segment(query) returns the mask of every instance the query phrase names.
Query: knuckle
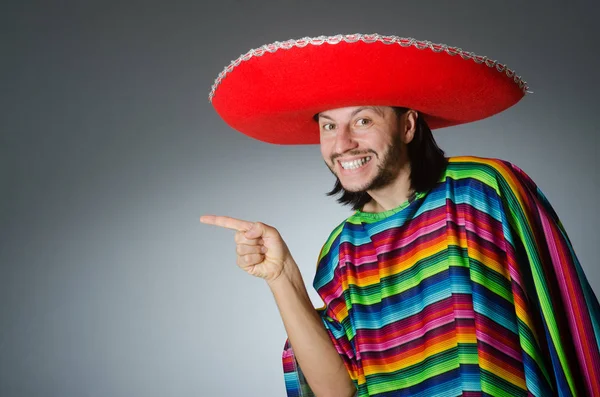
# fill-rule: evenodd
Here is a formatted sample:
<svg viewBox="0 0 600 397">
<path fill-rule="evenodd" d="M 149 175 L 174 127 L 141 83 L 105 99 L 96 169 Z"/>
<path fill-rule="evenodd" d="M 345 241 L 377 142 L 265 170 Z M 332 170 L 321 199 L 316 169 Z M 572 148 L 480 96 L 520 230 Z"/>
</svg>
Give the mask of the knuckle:
<svg viewBox="0 0 600 397">
<path fill-rule="evenodd" d="M 262 222 L 255 222 L 255 226 L 258 227 L 259 227 L 264 230 L 276 230 L 276 229 L 269 225 Z"/>
<path fill-rule="evenodd" d="M 236 232 L 234 236 L 234 239 L 236 243 L 240 243 L 242 240 L 243 236 L 241 232 Z"/>
</svg>

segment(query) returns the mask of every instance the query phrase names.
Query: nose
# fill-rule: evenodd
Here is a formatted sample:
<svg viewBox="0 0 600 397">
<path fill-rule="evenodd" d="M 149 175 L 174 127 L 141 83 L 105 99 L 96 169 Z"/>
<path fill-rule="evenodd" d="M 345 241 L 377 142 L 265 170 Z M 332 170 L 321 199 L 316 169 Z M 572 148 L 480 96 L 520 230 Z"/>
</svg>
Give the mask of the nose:
<svg viewBox="0 0 600 397">
<path fill-rule="evenodd" d="M 344 153 L 348 151 L 357 148 L 358 144 L 353 138 L 351 130 L 347 127 L 341 127 L 336 136 L 335 147 L 335 151 L 340 154 Z"/>
</svg>

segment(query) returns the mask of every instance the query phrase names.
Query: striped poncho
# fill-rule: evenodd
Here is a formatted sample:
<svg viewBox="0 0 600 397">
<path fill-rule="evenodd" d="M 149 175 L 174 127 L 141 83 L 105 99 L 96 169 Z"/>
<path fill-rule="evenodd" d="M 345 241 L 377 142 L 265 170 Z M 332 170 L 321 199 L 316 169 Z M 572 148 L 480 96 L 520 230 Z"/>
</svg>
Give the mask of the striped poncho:
<svg viewBox="0 0 600 397">
<path fill-rule="evenodd" d="M 320 252 L 314 285 L 325 305 L 320 311 L 324 324 L 356 387 L 358 396 L 507 396 L 600 396 L 600 306 L 584 274 L 561 222 L 545 197 L 528 175 L 514 165 L 502 160 L 473 157 L 452 157 L 443 176 L 433 189 L 394 209 L 380 213 L 356 212 L 333 231 Z M 288 341 L 282 353 L 287 396 L 309 396 L 313 395 L 294 357 L 294 352 Z"/>
</svg>

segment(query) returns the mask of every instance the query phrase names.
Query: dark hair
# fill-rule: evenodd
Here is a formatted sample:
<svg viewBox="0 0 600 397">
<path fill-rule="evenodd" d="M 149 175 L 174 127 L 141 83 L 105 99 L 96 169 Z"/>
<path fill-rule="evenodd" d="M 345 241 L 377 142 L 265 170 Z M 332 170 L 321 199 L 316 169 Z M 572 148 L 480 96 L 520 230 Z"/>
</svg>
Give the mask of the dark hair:
<svg viewBox="0 0 600 397">
<path fill-rule="evenodd" d="M 410 143 L 407 144 L 407 151 L 411 172 L 410 177 L 411 187 L 414 192 L 426 192 L 434 187 L 438 182 L 448 163 L 448 159 L 445 156 L 444 151 L 440 149 L 435 141 L 431 130 L 422 116 L 419 114 L 416 123 L 416 128 L 414 136 Z M 366 204 L 371 201 L 371 197 L 365 192 L 358 193 L 346 191 L 341 184 L 337 177 L 334 187 L 327 195 L 331 196 L 341 193 L 341 196 L 336 200 L 343 205 L 350 205 L 353 210 L 359 210 Z M 407 108 L 393 107 L 394 110 L 399 118 L 410 109 Z"/>
</svg>

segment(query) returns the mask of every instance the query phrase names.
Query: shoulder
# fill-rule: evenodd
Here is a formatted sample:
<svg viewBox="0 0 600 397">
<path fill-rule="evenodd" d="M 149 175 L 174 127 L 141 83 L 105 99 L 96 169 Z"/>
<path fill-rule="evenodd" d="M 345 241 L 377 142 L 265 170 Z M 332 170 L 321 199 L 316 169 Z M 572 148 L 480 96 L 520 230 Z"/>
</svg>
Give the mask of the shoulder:
<svg viewBox="0 0 600 397">
<path fill-rule="evenodd" d="M 340 245 L 348 220 L 346 219 L 337 225 L 331 232 L 322 247 L 318 257 L 315 275 L 313 281 L 313 286 L 318 292 L 325 286 L 329 284 L 333 281 L 339 279 L 339 275 L 335 275 L 340 271 L 338 266 L 340 251 Z"/>
<path fill-rule="evenodd" d="M 328 237 L 322 247 L 318 259 L 319 262 L 322 262 L 325 257 L 330 256 L 331 251 L 335 249 L 339 243 L 340 237 L 344 229 L 348 223 L 351 217 L 345 219 L 334 228 L 330 233 Z"/>
<path fill-rule="evenodd" d="M 472 156 L 457 156 L 453 157 L 450 157 L 448 163 L 448 170 L 455 172 L 461 171 L 470 172 L 475 172 L 479 171 L 488 172 L 501 172 L 507 168 L 513 168 L 513 164 L 505 160 L 497 158 L 492 158 Z"/>
<path fill-rule="evenodd" d="M 449 158 L 448 166 L 446 172 L 446 178 L 461 179 L 474 178 L 493 187 L 497 187 L 498 183 L 521 183 L 523 179 L 530 180 L 526 173 L 513 163 L 503 159 L 472 156 L 458 156 Z"/>
<path fill-rule="evenodd" d="M 517 165 L 504 159 L 472 156 L 459 156 L 455 157 L 450 157 L 448 167 L 446 173 L 446 178 L 459 179 L 475 179 L 493 189 L 501 196 L 507 195 L 507 194 L 520 196 L 526 192 L 537 192 L 538 188 L 536 184 L 530 176 Z"/>
</svg>

